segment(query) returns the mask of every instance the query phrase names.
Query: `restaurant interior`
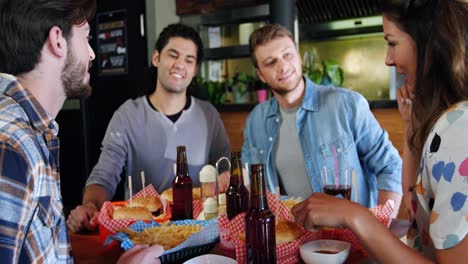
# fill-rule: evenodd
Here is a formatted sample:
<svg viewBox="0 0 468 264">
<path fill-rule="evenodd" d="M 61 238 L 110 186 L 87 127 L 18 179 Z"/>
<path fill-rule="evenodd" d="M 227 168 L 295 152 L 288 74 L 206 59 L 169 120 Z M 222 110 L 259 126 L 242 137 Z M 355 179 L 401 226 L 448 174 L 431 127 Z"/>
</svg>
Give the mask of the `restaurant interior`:
<svg viewBox="0 0 468 264">
<path fill-rule="evenodd" d="M 272 93 L 256 79 L 255 72 L 250 60 L 247 43 L 250 32 L 267 23 L 280 23 L 293 32 L 303 60 L 304 74 L 321 71 L 321 79 L 361 93 L 368 101 L 372 112 L 382 127 L 386 130 L 393 145 L 402 153 L 404 130 L 395 99 L 396 90 L 402 80 L 395 70 L 384 65 L 386 46 L 382 31 L 382 20 L 374 0 L 360 0 L 335 1 L 327 0 L 175 0 L 118 0 L 110 1 L 98 0 L 95 18 L 91 23 L 91 45 L 96 52 L 96 58 L 91 69 L 92 95 L 87 99 L 67 100 L 57 118 L 60 128 L 61 151 L 60 156 L 62 192 L 65 214 L 81 203 L 83 187 L 100 154 L 101 143 L 108 124 L 115 110 L 129 98 L 135 98 L 148 92 L 151 56 L 157 36 L 166 25 L 177 22 L 188 24 L 199 31 L 204 43 L 205 60 L 201 66 L 199 76 L 202 85 L 191 86 L 190 93 L 213 104 L 219 112 L 228 134 L 232 149 L 241 149 L 246 118 L 251 110 L 262 100 L 259 91 L 266 89 L 267 97 Z M 102 263 L 105 258 L 114 259 L 114 253 L 102 250 L 100 259 L 90 260 L 85 252 L 82 259 L 86 263 Z M 106 26 L 110 22 L 118 24 L 123 33 L 120 37 L 108 36 Z M 326 76 L 327 69 L 333 65 L 340 69 L 338 76 Z M 90 243 L 83 236 L 76 236 L 72 242 L 77 244 Z M 115 200 L 123 200 L 123 185 L 116 194 Z M 406 209 L 401 207 L 398 218 L 407 218 Z"/>
</svg>

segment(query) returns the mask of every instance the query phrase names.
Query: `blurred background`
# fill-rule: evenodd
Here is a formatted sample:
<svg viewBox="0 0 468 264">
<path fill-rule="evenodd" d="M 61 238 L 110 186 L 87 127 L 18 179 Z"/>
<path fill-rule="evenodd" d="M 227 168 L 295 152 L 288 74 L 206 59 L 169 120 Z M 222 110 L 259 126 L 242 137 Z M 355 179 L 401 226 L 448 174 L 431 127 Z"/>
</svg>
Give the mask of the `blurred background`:
<svg viewBox="0 0 468 264">
<path fill-rule="evenodd" d="M 249 58 L 248 39 L 252 31 L 266 23 L 280 23 L 293 32 L 303 60 L 304 73 L 317 83 L 337 85 L 357 91 L 366 97 L 372 110 L 383 127 L 387 129 L 395 146 L 400 149 L 403 131 L 394 99 L 396 89 L 401 81 L 401 77 L 384 64 L 386 47 L 382 31 L 382 21 L 376 1 L 368 0 L 160 0 L 116 0 L 112 1 L 98 0 L 96 16 L 91 23 L 93 37 L 91 44 L 96 54 L 91 70 L 93 93 L 89 98 L 81 100 L 68 100 L 56 119 L 60 125 L 62 190 L 66 215 L 70 209 L 81 203 L 81 193 L 86 179 L 99 158 L 101 142 L 108 124 L 115 110 L 126 100 L 150 93 L 154 88 L 154 69 L 150 66 L 151 57 L 158 34 L 170 23 L 180 22 L 190 25 L 199 31 L 204 43 L 205 61 L 190 88 L 190 94 L 211 102 L 219 110 L 230 139 L 233 150 L 238 150 L 242 147 L 245 118 L 253 107 L 271 95 L 267 87 L 259 81 Z M 123 191 L 116 191 L 123 195 Z"/>
</svg>

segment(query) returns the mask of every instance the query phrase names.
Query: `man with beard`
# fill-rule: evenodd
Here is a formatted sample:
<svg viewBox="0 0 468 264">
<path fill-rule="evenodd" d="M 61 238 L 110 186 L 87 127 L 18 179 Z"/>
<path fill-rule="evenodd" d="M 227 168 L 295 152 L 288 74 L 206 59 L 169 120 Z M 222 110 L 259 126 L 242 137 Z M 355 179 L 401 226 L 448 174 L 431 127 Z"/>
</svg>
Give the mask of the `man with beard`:
<svg viewBox="0 0 468 264">
<path fill-rule="evenodd" d="M 162 31 L 156 43 L 152 59 L 153 66 L 157 68 L 157 76 L 155 90 L 149 95 L 125 102 L 114 114 L 108 126 L 102 145 L 102 151 L 98 162 L 93 169 L 85 187 L 82 205 L 72 210 L 66 223 L 71 230 L 78 231 L 85 229 L 92 230 L 96 228 L 96 216 L 103 203 L 113 197 L 118 184 L 121 180 L 122 167 L 125 167 L 125 173 L 132 176 L 133 194 L 143 189 L 140 173 L 144 171 L 147 183 L 152 184 L 159 193 L 171 187 L 174 176 L 173 166 L 176 159 L 176 146 L 186 145 L 188 168 L 194 186 L 199 185 L 199 173 L 202 167 L 208 163 L 214 165 L 218 159 L 224 156 L 229 157 L 230 145 L 224 126 L 216 109 L 208 103 L 190 96 L 186 91 L 196 73 L 203 57 L 203 46 L 199 35 L 193 28 L 180 24 L 170 24 Z M 125 189 L 125 197 L 129 198 L 128 182 Z M 223 176 L 223 180 L 227 186 L 227 178 Z"/>
<path fill-rule="evenodd" d="M 90 28 L 88 22 L 95 13 L 96 0 L 1 0 L 0 5 L 0 171 L 0 259 L 6 263 L 68 263 L 73 261 L 64 215 L 60 187 L 58 123 L 54 120 L 66 99 L 89 95 L 91 91 L 88 70 L 95 55 L 88 43 Z M 141 260 L 148 256 L 154 261 L 163 251 L 161 247 L 139 247 L 123 256 L 122 263 Z"/>
<path fill-rule="evenodd" d="M 314 192 L 322 192 L 323 186 L 321 175 L 322 168 L 333 169 L 337 167 L 353 169 L 355 173 L 358 195 L 352 199 L 368 207 L 392 199 L 397 202 L 396 213 L 401 199 L 401 160 L 398 153 L 389 140 L 387 134 L 379 125 L 370 111 L 367 101 L 359 94 L 347 89 L 317 85 L 302 75 L 302 61 L 291 34 L 286 28 L 275 24 L 270 24 L 256 30 L 250 37 L 251 57 L 259 78 L 271 87 L 274 97 L 256 107 L 249 115 L 244 133 L 244 139 L 242 155 L 244 162 L 266 164 L 267 185 L 272 192 L 279 185 L 282 194 L 286 195 L 306 198 Z"/>
</svg>

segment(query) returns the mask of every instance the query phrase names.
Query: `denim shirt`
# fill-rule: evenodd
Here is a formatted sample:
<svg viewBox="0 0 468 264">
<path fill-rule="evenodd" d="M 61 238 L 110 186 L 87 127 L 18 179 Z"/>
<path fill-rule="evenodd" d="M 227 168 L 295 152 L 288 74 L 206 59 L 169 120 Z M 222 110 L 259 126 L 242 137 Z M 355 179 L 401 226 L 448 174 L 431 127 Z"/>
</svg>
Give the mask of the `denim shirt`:
<svg viewBox="0 0 468 264">
<path fill-rule="evenodd" d="M 313 190 L 321 192 L 323 187 L 320 172 L 322 167 L 335 168 L 335 156 L 340 169 L 352 168 L 356 175 L 356 181 L 358 196 L 358 202 L 367 207 L 375 206 L 379 190 L 401 193 L 401 159 L 397 151 L 389 140 L 387 132 L 382 129 L 370 110 L 367 101 L 359 94 L 350 90 L 331 86 L 321 86 L 317 85 L 305 77 L 305 91 L 302 103 L 298 110 L 297 115 L 296 125 L 307 173 Z M 244 141 L 242 151 L 242 160 L 250 164 L 263 163 L 266 167 L 266 183 L 270 191 L 275 190 L 275 186 L 279 186 L 279 179 L 274 161 L 274 144 L 277 139 L 281 122 L 281 118 L 277 99 L 273 97 L 266 102 L 257 105 L 249 115 L 244 132 Z M 353 201 L 355 199 L 353 190 Z"/>
</svg>

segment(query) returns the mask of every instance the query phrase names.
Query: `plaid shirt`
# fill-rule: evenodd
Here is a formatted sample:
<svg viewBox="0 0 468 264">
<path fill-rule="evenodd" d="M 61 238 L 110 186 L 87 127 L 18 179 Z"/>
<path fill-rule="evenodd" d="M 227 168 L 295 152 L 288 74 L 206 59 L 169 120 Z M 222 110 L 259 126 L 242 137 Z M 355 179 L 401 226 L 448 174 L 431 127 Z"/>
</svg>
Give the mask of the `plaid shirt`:
<svg viewBox="0 0 468 264">
<path fill-rule="evenodd" d="M 14 76 L 0 73 L 0 260 L 5 263 L 59 263 L 72 262 L 71 249 L 66 227 L 60 190 L 58 125 L 44 110 L 34 96 L 19 83 Z"/>
</svg>

